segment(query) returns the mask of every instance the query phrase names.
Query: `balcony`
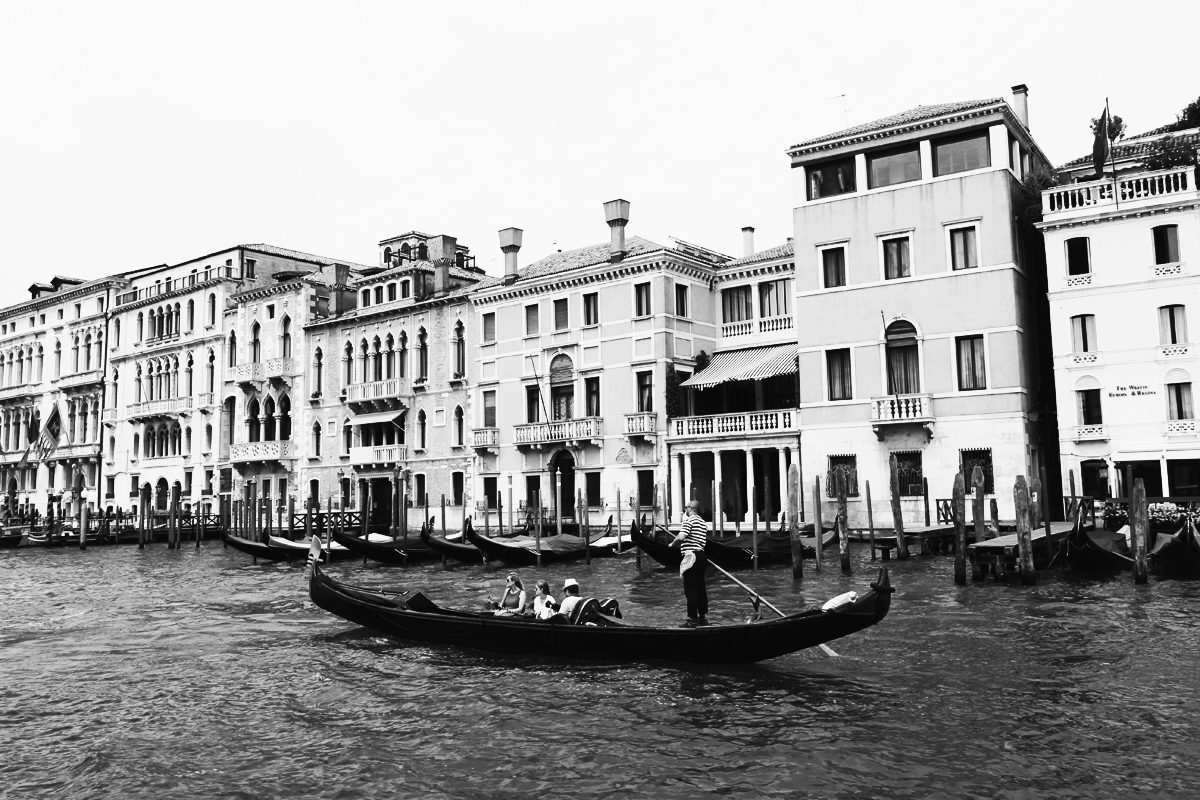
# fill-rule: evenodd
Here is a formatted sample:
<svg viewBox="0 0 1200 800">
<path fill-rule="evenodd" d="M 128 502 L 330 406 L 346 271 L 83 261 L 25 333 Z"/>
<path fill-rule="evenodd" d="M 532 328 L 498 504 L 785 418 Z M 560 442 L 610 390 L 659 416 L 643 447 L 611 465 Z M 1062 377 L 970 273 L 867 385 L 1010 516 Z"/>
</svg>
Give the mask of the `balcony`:
<svg viewBox="0 0 1200 800">
<path fill-rule="evenodd" d="M 349 460 L 352 465 L 359 466 L 365 466 L 402 463 L 408 460 L 409 451 L 406 445 L 378 445 L 376 446 L 363 446 L 350 448 Z"/>
<path fill-rule="evenodd" d="M 292 377 L 295 372 L 295 360 L 289 356 L 282 358 L 274 358 L 263 361 L 238 364 L 229 369 L 229 379 L 238 384 L 247 384 L 269 380 L 279 380 Z"/>
<path fill-rule="evenodd" d="M 1190 275 L 1186 262 L 1170 262 L 1152 265 L 1151 270 L 1152 277 L 1168 277 Z"/>
<path fill-rule="evenodd" d="M 1191 437 L 1196 435 L 1196 421 L 1193 419 L 1182 419 L 1178 420 L 1169 420 L 1165 423 L 1164 430 L 1164 436 L 1171 437 L 1187 436 Z"/>
<path fill-rule="evenodd" d="M 386 401 L 399 400 L 403 387 L 402 379 L 395 378 L 363 383 L 353 383 L 346 387 L 346 401 L 353 404 L 364 403 L 378 403 L 382 404 Z"/>
<path fill-rule="evenodd" d="M 783 409 L 703 416 L 680 417 L 670 420 L 669 432 L 671 440 L 686 440 L 790 434 L 798 432 L 798 412 L 793 409 Z"/>
<path fill-rule="evenodd" d="M 518 425 L 514 427 L 514 440 L 518 447 L 527 447 L 540 448 L 546 444 L 563 443 L 586 443 L 599 444 L 602 436 L 602 418 L 582 418 Z"/>
<path fill-rule="evenodd" d="M 104 381 L 103 370 L 97 369 L 86 370 L 63 376 L 58 380 L 58 388 L 66 388 L 80 386 L 89 384 L 100 383 Z"/>
<path fill-rule="evenodd" d="M 792 315 L 788 314 L 733 322 L 723 323 L 721 327 L 721 336 L 725 339 L 736 339 L 740 337 L 750 337 L 756 339 L 761 336 L 769 336 L 777 334 L 786 334 L 793 330 L 794 322 Z"/>
<path fill-rule="evenodd" d="M 638 412 L 636 413 L 625 414 L 625 436 L 640 436 L 647 439 L 657 435 L 657 412 Z"/>
<path fill-rule="evenodd" d="M 215 394 L 211 392 L 203 392 L 198 395 L 198 400 L 197 404 L 200 409 L 205 412 L 216 405 L 216 401 Z"/>
<path fill-rule="evenodd" d="M 230 460 L 235 463 L 277 461 L 294 458 L 294 452 L 293 441 L 268 441 L 236 443 L 230 446 L 229 452 Z"/>
<path fill-rule="evenodd" d="M 102 421 L 105 423 L 115 423 L 117 416 L 117 410 L 114 408 L 106 408 L 102 410 Z"/>
<path fill-rule="evenodd" d="M 481 449 L 490 450 L 494 452 L 498 445 L 498 428 L 494 427 L 476 429 L 472 431 L 472 446 L 477 449 Z"/>
<path fill-rule="evenodd" d="M 1071 353 L 1071 364 L 1076 365 L 1087 365 L 1097 363 L 1098 359 L 1098 354 L 1094 352 Z"/>
<path fill-rule="evenodd" d="M 1051 188 L 1042 193 L 1043 216 L 1045 220 L 1096 213 L 1120 207 L 1130 209 L 1143 208 L 1158 204 L 1164 198 L 1200 197 L 1196 187 L 1192 167 L 1177 167 L 1166 170 L 1139 173 L 1114 180 L 1106 179 Z"/>
<path fill-rule="evenodd" d="M 35 393 L 35 385 L 30 382 L 23 382 L 0 388 L 0 399 L 4 399 L 26 395 Z"/>
<path fill-rule="evenodd" d="M 1091 425 L 1081 425 L 1071 429 L 1070 438 L 1075 441 L 1079 442 L 1094 441 L 1104 441 L 1109 438 L 1103 424 L 1095 424 Z"/>
<path fill-rule="evenodd" d="M 1159 350 L 1160 357 L 1165 358 L 1172 358 L 1176 357 L 1187 356 L 1190 348 L 1189 344 L 1183 343 L 1171 344 L 1160 345 Z"/>
<path fill-rule="evenodd" d="M 192 397 L 183 397 L 179 398 L 166 398 L 147 401 L 127 405 L 127 417 L 131 420 L 154 417 L 168 416 L 173 414 L 190 412 L 192 408 Z"/>
<path fill-rule="evenodd" d="M 928 394 L 901 394 L 871 399 L 871 425 L 878 439 L 882 439 L 888 428 L 901 425 L 914 424 L 922 426 L 927 436 L 932 439 L 932 426 L 934 419 L 932 411 L 932 396 Z"/>
<path fill-rule="evenodd" d="M 101 451 L 101 447 L 100 443 L 78 443 L 61 445 L 54 450 L 49 458 L 56 459 L 81 458 L 94 458 L 99 456 Z"/>
</svg>

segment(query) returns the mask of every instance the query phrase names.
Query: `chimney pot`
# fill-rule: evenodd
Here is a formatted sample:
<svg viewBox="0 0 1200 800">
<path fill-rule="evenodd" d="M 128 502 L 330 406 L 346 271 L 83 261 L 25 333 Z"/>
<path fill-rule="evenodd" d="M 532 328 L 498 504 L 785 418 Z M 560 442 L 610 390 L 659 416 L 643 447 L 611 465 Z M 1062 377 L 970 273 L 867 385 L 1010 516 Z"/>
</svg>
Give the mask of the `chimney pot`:
<svg viewBox="0 0 1200 800">
<path fill-rule="evenodd" d="M 522 246 L 523 230 L 515 227 L 499 230 L 500 247 L 504 255 L 505 271 L 504 282 L 509 283 L 516 280 L 518 268 L 518 252 Z"/>
<path fill-rule="evenodd" d="M 743 249 L 743 257 L 748 258 L 754 254 L 754 236 L 755 228 L 751 226 L 742 227 Z"/>
<path fill-rule="evenodd" d="M 620 261 L 626 253 L 625 230 L 629 218 L 630 202 L 622 199 L 608 201 L 603 204 L 606 221 L 610 228 L 610 261 Z"/>
<path fill-rule="evenodd" d="M 1028 87 L 1024 84 L 1020 84 L 1012 86 L 1013 98 L 1013 107 L 1014 113 L 1027 130 L 1030 129 L 1030 124 L 1028 104 Z"/>
</svg>

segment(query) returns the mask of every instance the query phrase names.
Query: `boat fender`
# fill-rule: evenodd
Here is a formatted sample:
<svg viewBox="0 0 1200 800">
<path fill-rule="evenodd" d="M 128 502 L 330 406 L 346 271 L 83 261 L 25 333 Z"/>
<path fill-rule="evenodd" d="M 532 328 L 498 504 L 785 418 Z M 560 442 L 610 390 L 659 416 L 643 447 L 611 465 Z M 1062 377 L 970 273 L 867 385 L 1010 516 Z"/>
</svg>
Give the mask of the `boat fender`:
<svg viewBox="0 0 1200 800">
<path fill-rule="evenodd" d="M 858 592 L 851 591 L 839 595 L 825 602 L 821 607 L 821 611 L 827 611 L 834 610 L 842 606 L 852 604 L 858 600 Z"/>
</svg>

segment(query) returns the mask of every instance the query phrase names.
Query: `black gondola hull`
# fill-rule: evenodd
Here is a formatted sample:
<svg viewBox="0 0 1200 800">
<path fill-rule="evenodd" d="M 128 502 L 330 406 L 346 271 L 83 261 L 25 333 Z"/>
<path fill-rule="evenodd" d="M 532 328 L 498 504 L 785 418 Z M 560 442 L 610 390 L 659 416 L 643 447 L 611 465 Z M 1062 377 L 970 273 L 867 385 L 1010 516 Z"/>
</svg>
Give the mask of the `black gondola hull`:
<svg viewBox="0 0 1200 800">
<path fill-rule="evenodd" d="M 439 554 L 422 541 L 421 537 L 410 536 L 406 545 L 401 539 L 394 543 L 375 543 L 358 536 L 342 532 L 334 532 L 333 537 L 336 542 L 359 556 L 381 563 L 396 565 L 427 561 L 438 558 Z"/>
<path fill-rule="evenodd" d="M 485 560 L 483 553 L 471 543 L 454 542 L 439 536 L 434 535 L 422 527 L 420 535 L 422 541 L 429 548 L 442 556 L 468 564 L 482 564 Z M 464 526 L 464 534 L 471 526 L 469 518 Z M 465 534 L 464 541 L 468 538 Z"/>
<path fill-rule="evenodd" d="M 753 566 L 754 554 L 752 548 L 710 539 L 706 545 L 706 554 L 710 561 L 728 569 L 749 568 Z M 631 541 L 653 559 L 665 567 L 675 570 L 680 566 L 682 555 L 680 550 L 657 537 L 644 534 L 635 524 L 631 529 Z M 780 563 L 791 563 L 790 539 L 783 544 L 766 534 L 760 534 L 758 558 L 760 567 Z M 803 537 L 803 558 L 816 558 L 815 537 Z M 833 547 L 837 534 L 827 530 L 821 543 L 826 547 Z"/>
</svg>

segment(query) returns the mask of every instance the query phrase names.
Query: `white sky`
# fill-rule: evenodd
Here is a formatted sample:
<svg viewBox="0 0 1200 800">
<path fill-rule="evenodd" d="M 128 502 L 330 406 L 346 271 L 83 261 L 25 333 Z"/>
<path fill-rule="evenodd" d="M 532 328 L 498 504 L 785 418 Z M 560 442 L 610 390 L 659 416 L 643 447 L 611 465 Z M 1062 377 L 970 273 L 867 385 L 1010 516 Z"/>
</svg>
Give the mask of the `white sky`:
<svg viewBox="0 0 1200 800">
<path fill-rule="evenodd" d="M 56 273 L 86 278 L 193 257 L 238 243 L 262 242 L 373 265 L 379 239 L 412 229 L 457 236 L 492 274 L 503 270 L 496 230 L 512 225 L 525 229 L 522 265 L 553 251 L 608 241 L 600 203 L 619 196 L 632 201 L 630 232 L 666 244 L 670 235 L 740 256 L 740 227 L 754 224 L 758 250 L 791 236 L 791 188 L 786 148 L 793 143 L 922 104 L 1002 96 L 1017 82 L 1029 85 L 1032 133 L 1055 164 L 1090 152 L 1089 119 L 1100 114 L 1106 94 L 1133 134 L 1165 123 L 1200 93 L 1190 36 L 1200 18 L 1196 2 L 1156 3 L 1152 24 L 1101 3 L 696 2 L 252 2 L 148 3 L 3 0 L 0 23 L 0 306 L 21 301 L 30 282 Z"/>
</svg>

